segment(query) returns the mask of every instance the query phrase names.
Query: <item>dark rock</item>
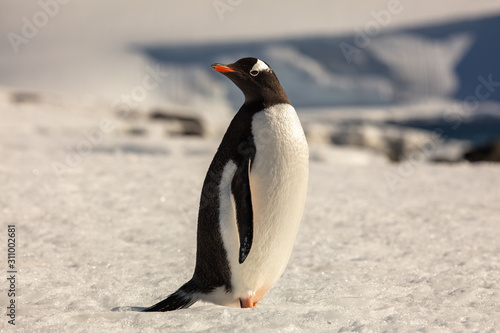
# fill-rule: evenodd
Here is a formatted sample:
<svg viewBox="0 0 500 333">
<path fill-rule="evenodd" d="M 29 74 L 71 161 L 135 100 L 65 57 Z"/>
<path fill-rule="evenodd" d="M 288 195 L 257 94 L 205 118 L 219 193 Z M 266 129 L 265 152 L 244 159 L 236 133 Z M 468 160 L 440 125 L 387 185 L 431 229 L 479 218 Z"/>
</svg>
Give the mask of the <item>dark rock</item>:
<svg viewBox="0 0 500 333">
<path fill-rule="evenodd" d="M 500 140 L 496 140 L 489 143 L 489 144 L 473 148 L 464 154 L 465 159 L 471 162 L 480 162 L 484 161 L 493 162 L 500 162 Z"/>
<path fill-rule="evenodd" d="M 168 131 L 170 135 L 200 136 L 202 136 L 205 134 L 205 130 L 204 125 L 202 121 L 198 116 L 194 115 L 182 115 L 168 111 L 162 110 L 154 110 L 149 114 L 149 118 L 154 121 L 159 121 L 177 124 L 178 125 L 175 130 L 170 128 Z"/>
<path fill-rule="evenodd" d="M 29 92 L 15 92 L 11 94 L 11 100 L 12 102 L 17 104 L 26 103 L 39 103 L 41 99 L 39 95 L 35 93 Z"/>
<path fill-rule="evenodd" d="M 145 136 L 147 132 L 146 129 L 142 128 L 134 127 L 135 128 L 131 128 L 126 132 L 129 134 L 133 136 Z"/>
<path fill-rule="evenodd" d="M 468 150 L 471 145 L 466 141 L 451 139 L 446 140 L 443 134 L 438 130 L 430 131 L 410 128 L 391 124 L 372 122 L 359 123 L 359 122 L 340 121 L 336 123 L 329 123 L 313 122 L 305 125 L 306 136 L 309 142 L 357 147 L 371 150 L 384 155 L 392 162 L 401 162 L 409 159 L 413 161 L 445 162 L 456 162 L 463 161 L 464 152 Z"/>
</svg>

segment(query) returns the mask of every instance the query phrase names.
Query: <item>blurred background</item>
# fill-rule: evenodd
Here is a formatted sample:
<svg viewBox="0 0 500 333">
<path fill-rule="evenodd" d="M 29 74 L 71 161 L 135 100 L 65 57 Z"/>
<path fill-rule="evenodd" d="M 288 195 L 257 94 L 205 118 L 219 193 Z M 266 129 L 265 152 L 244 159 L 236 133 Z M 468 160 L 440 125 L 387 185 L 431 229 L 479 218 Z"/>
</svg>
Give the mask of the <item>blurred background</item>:
<svg viewBox="0 0 500 333">
<path fill-rule="evenodd" d="M 244 56 L 259 57 L 273 67 L 302 120 L 310 142 L 355 146 L 377 151 L 393 161 L 400 161 L 417 156 L 433 162 L 482 161 L 500 161 L 500 2 L 496 0 L 469 1 L 465 0 L 421 1 L 412 0 L 320 1 L 252 1 L 236 0 L 184 1 L 135 1 L 129 0 L 89 1 L 45 0 L 26 2 L 1 0 L 0 5 L 0 87 L 4 110 L 7 105 L 29 103 L 65 103 L 84 105 L 83 111 L 94 108 L 104 109 L 125 124 L 121 130 L 133 136 L 152 136 L 151 124 L 162 120 L 168 135 L 220 135 L 227 125 L 227 121 L 243 102 L 243 96 L 231 82 L 210 68 L 213 62 L 230 63 Z"/>
</svg>

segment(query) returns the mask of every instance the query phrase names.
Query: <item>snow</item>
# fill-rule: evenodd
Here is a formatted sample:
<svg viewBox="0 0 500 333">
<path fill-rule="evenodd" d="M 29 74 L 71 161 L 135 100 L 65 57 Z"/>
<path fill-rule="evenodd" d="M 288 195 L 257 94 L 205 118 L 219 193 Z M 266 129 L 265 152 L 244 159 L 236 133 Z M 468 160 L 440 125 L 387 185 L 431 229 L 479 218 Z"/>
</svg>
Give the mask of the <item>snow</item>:
<svg viewBox="0 0 500 333">
<path fill-rule="evenodd" d="M 393 164 L 370 152 L 311 143 L 310 182 L 304 217 L 289 265 L 281 279 L 257 307 L 245 310 L 198 303 L 190 309 L 168 313 L 140 313 L 126 308 L 148 306 L 165 297 L 190 278 L 194 267 L 197 207 L 203 179 L 220 138 L 171 138 L 154 136 L 136 137 L 121 131 L 120 122 L 109 109 L 99 104 L 83 106 L 71 100 L 46 98 L 33 103 L 11 104 L 6 93 L 2 95 L 1 167 L 0 180 L 3 186 L 0 196 L 2 225 L 15 224 L 18 230 L 18 313 L 16 329 L 21 332 L 68 331 L 80 332 L 229 331 L 493 331 L 500 330 L 500 240 L 498 193 L 500 182 L 498 166 L 493 164 L 430 164 L 416 161 Z M 96 131 L 104 118 L 117 126 L 100 137 Z M 72 163 L 59 178 L 51 165 L 55 162 L 66 165 Z M 94 143 L 88 153 L 83 150 L 88 140 L 84 133 L 94 133 Z M 1 292 L 0 303 L 5 312 L 8 300 L 6 293 Z M 7 330 L 6 316 L 0 326 Z M 72 151 L 81 157 L 78 163 Z"/>
<path fill-rule="evenodd" d="M 439 42 L 409 35 L 382 38 L 371 45 L 375 55 L 393 71 L 398 81 L 405 84 L 409 95 L 432 96 L 452 96 L 454 92 L 458 89 L 460 82 L 455 73 L 455 69 L 457 65 L 462 59 L 471 46 L 473 37 L 464 33 L 455 35 L 446 40 Z"/>
</svg>

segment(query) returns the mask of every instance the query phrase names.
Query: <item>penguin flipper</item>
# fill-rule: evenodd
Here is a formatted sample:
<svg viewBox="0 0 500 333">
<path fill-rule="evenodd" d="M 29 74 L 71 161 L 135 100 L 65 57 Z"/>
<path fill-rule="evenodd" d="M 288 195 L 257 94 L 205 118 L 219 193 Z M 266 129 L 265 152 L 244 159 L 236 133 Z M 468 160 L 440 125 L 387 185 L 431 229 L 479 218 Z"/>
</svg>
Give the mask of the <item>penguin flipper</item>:
<svg viewBox="0 0 500 333">
<path fill-rule="evenodd" d="M 169 296 L 165 299 L 150 307 L 143 310 L 142 312 L 162 312 L 188 308 L 189 307 L 199 300 L 199 299 L 195 294 L 198 289 L 192 281 L 189 281 L 186 283 L 175 292 Z"/>
<path fill-rule="evenodd" d="M 249 175 L 251 160 L 248 156 L 238 167 L 234 175 L 231 185 L 231 191 L 234 198 L 236 209 L 236 219 L 238 230 L 240 243 L 239 254 L 239 264 L 243 263 L 249 254 L 253 240 L 253 213 Z"/>
</svg>

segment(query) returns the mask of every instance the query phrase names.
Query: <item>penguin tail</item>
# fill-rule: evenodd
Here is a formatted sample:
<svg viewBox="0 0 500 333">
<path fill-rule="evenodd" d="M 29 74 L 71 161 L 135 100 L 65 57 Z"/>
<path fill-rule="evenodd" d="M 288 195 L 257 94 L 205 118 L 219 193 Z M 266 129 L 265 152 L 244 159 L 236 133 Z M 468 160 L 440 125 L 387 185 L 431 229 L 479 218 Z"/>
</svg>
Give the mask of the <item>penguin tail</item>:
<svg viewBox="0 0 500 333">
<path fill-rule="evenodd" d="M 162 312 L 188 308 L 189 307 L 199 300 L 198 293 L 198 289 L 195 283 L 190 280 L 181 287 L 175 292 L 169 296 L 165 299 L 150 307 L 143 310 L 142 312 Z"/>
</svg>

